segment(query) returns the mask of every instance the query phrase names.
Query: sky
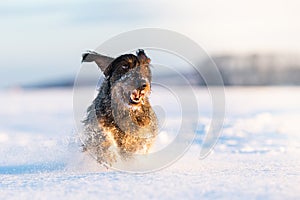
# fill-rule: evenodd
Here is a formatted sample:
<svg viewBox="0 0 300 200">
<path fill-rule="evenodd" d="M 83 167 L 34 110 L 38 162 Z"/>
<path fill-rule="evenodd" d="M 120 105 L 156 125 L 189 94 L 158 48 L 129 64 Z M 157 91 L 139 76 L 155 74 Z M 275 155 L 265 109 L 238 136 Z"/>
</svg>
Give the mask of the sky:
<svg viewBox="0 0 300 200">
<path fill-rule="evenodd" d="M 162 0 L 144 1 L 132 0 L 128 1 L 114 0 L 110 1 L 88 0 L 83 1 L 77 0 L 60 1 L 56 0 L 14 0 L 0 2 L 0 23 L 1 29 L 0 45 L 1 60 L 0 69 L 1 75 L 0 86 L 15 85 L 54 79 L 59 77 L 74 76 L 80 67 L 80 57 L 82 52 L 88 49 L 93 49 L 111 37 L 124 32 L 140 28 L 152 27 L 172 30 L 185 35 L 199 44 L 210 54 L 268 52 L 298 53 L 300 49 L 300 15 L 299 11 L 300 1 L 296 0 L 253 0 L 249 1 L 233 0 L 202 0 L 170 1 Z"/>
</svg>

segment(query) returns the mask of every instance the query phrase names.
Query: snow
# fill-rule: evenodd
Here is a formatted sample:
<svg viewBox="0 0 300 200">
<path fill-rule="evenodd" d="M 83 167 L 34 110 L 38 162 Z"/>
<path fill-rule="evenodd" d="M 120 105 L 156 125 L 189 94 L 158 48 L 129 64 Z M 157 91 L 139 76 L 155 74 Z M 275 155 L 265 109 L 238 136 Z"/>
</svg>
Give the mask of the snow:
<svg viewBox="0 0 300 200">
<path fill-rule="evenodd" d="M 73 118 L 72 89 L 34 90 L 24 91 L 20 90 L 0 91 L 0 199 L 149 199 L 281 199 L 299 199 L 300 173 L 300 127 L 299 123 L 300 115 L 300 87 L 251 87 L 249 88 L 226 88 L 226 117 L 222 134 L 212 153 L 204 159 L 199 159 L 201 143 L 205 132 L 209 128 L 211 112 L 209 95 L 205 88 L 199 88 L 195 90 L 197 95 L 201 112 L 199 118 L 200 124 L 197 131 L 197 137 L 192 146 L 184 156 L 169 166 L 155 172 L 138 174 L 117 171 L 104 168 L 100 166 L 90 157 L 80 152 Z M 174 137 L 174 133 L 177 129 L 168 128 L 173 123 L 175 128 L 179 117 L 171 107 L 167 113 L 162 113 L 167 128 L 160 133 L 158 146 L 170 141 Z M 156 94 L 165 106 L 168 99 L 164 93 L 154 93 L 153 102 Z"/>
</svg>

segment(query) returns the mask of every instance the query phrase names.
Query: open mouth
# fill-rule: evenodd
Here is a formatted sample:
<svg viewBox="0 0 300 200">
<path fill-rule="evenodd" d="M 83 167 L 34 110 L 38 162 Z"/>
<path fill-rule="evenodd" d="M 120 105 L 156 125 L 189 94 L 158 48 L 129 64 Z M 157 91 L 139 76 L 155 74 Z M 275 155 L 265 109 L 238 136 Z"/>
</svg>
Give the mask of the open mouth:
<svg viewBox="0 0 300 200">
<path fill-rule="evenodd" d="M 130 99 L 131 103 L 136 104 L 138 104 L 142 102 L 142 104 L 146 93 L 144 90 L 139 90 L 135 89 L 135 91 L 134 89 L 130 96 Z"/>
</svg>

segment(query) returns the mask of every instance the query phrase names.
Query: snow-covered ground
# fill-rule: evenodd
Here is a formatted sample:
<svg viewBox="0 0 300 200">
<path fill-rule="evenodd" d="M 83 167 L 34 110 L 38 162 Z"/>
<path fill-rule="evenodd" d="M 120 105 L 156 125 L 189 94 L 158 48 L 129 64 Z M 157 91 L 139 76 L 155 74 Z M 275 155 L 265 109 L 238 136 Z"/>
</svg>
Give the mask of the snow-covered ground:
<svg viewBox="0 0 300 200">
<path fill-rule="evenodd" d="M 199 119 L 201 125 L 197 131 L 199 137 L 184 156 L 172 165 L 156 172 L 143 174 L 135 174 L 104 169 L 96 164 L 94 160 L 79 152 L 74 126 L 71 89 L 41 90 L 24 91 L 20 90 L 2 91 L 0 97 L 0 199 L 132 199 L 300 199 L 300 87 L 266 87 L 256 88 L 226 88 L 226 117 L 222 135 L 212 153 L 204 159 L 199 160 L 201 137 L 209 125 L 211 108 L 209 97 L 206 90 L 202 88 L 196 89 L 201 111 Z M 159 93 L 159 99 L 168 99 L 163 93 Z M 174 113 L 165 117 L 177 119 Z"/>
</svg>

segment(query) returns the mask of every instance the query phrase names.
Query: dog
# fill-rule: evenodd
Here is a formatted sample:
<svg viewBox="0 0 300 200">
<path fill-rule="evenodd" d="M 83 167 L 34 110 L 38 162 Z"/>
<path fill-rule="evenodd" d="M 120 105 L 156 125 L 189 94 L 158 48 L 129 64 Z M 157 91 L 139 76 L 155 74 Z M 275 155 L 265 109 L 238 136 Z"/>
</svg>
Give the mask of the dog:
<svg viewBox="0 0 300 200">
<path fill-rule="evenodd" d="M 87 151 L 93 155 L 99 163 L 110 166 L 119 160 L 126 161 L 134 157 L 134 154 L 139 153 L 146 154 L 154 143 L 158 130 L 158 121 L 156 115 L 149 102 L 149 96 L 151 92 L 151 79 L 150 58 L 145 54 L 144 50 L 139 49 L 135 54 L 127 54 L 114 58 L 99 54 L 93 51 L 88 51 L 82 55 L 82 62 L 95 62 L 103 73 L 105 78 L 102 83 L 98 94 L 92 103 L 88 108 L 86 117 L 83 121 L 84 126 L 83 141 L 83 150 Z"/>
</svg>

